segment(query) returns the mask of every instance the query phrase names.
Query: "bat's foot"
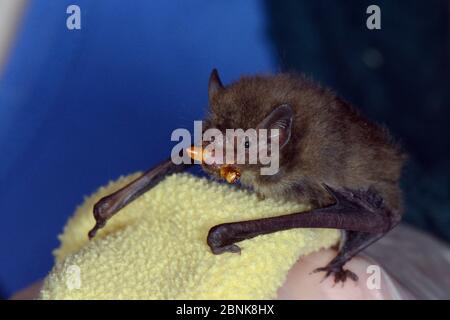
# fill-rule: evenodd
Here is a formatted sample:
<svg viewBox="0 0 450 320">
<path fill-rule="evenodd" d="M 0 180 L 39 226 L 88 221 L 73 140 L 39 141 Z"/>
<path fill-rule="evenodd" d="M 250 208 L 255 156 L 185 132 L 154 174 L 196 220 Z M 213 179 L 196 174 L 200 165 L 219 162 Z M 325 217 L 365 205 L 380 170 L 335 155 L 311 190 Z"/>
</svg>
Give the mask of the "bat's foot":
<svg viewBox="0 0 450 320">
<path fill-rule="evenodd" d="M 327 265 L 327 266 L 315 269 L 313 273 L 321 272 L 325 272 L 325 276 L 324 279 L 325 279 L 332 275 L 334 276 L 334 283 L 336 284 L 340 282 L 345 283 L 348 278 L 354 281 L 358 281 L 358 277 L 356 274 L 349 270 L 345 269 L 341 266 Z"/>
<path fill-rule="evenodd" d="M 325 272 L 325 278 L 333 275 L 335 284 L 340 282 L 345 283 L 347 279 L 358 281 L 358 276 L 353 272 L 349 270 L 345 270 L 342 266 L 359 252 L 370 244 L 376 241 L 392 228 L 395 223 L 393 214 L 386 206 L 383 199 L 380 195 L 373 187 L 366 190 L 349 190 L 351 189 L 336 190 L 326 185 L 324 185 L 328 192 L 335 198 L 336 202 L 332 207 L 335 212 L 345 217 L 350 212 L 357 212 L 360 216 L 364 215 L 370 217 L 371 221 L 378 221 L 378 223 L 373 225 L 369 228 L 370 232 L 355 231 L 361 226 L 362 222 L 354 218 L 350 218 L 350 221 L 354 221 L 355 226 L 349 225 L 349 230 L 344 230 L 343 237 L 340 244 L 338 254 L 329 264 L 324 267 L 315 269 L 313 272 Z M 351 230 L 352 226 L 356 230 Z"/>
<path fill-rule="evenodd" d="M 220 224 L 222 225 L 217 225 L 210 229 L 207 239 L 207 243 L 214 254 L 221 254 L 227 252 L 236 253 L 241 254 L 241 248 L 235 244 L 229 241 L 232 239 L 231 227 L 230 229 L 227 224 Z"/>
</svg>

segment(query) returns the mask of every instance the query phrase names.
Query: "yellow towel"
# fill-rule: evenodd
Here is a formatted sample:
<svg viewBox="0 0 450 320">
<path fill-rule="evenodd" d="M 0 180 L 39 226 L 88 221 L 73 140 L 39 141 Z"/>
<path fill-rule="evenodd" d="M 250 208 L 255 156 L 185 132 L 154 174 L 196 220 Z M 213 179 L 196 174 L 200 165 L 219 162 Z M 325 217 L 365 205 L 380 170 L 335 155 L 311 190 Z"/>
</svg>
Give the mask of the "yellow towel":
<svg viewBox="0 0 450 320">
<path fill-rule="evenodd" d="M 92 207 L 97 200 L 136 178 L 138 173 L 123 178 L 102 188 L 83 203 L 68 222 L 60 239 L 61 245 L 54 253 L 56 262 L 54 268 L 47 277 L 40 295 L 40 299 L 270 299 L 275 297 L 289 270 L 300 256 L 334 244 L 338 241 L 339 234 L 337 230 L 315 229 L 296 229 L 261 236 L 238 243 L 242 250 L 241 254 L 226 253 L 221 255 L 213 255 L 206 243 L 207 232 L 212 226 L 221 223 L 279 215 L 308 209 L 297 203 L 284 203 L 269 199 L 261 200 L 248 192 L 187 174 L 171 175 L 154 188 L 121 210 L 92 241 L 88 241 L 87 232 L 93 226 Z"/>
</svg>

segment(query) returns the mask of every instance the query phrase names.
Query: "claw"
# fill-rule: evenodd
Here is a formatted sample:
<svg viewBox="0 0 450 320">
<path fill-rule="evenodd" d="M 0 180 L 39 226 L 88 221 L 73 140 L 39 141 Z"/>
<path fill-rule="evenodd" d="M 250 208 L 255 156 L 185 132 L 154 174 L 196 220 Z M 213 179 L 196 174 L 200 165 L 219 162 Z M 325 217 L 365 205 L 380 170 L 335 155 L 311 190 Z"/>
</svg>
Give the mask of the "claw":
<svg viewBox="0 0 450 320">
<path fill-rule="evenodd" d="M 234 244 L 231 245 L 230 245 L 219 247 L 211 247 L 211 251 L 216 255 L 228 252 L 233 253 L 241 254 L 241 248 L 238 246 Z"/>
<path fill-rule="evenodd" d="M 358 276 L 353 272 L 349 270 L 345 269 L 341 267 L 327 266 L 323 267 L 317 268 L 313 271 L 313 273 L 322 272 L 326 272 L 325 276 L 324 277 L 321 282 L 321 283 L 331 275 L 333 274 L 334 276 L 334 284 L 341 282 L 344 284 L 346 282 L 347 278 L 349 278 L 355 282 L 359 281 L 358 280 Z"/>
<path fill-rule="evenodd" d="M 340 204 L 343 202 L 348 201 L 348 196 L 346 197 L 345 191 L 339 191 L 324 183 L 322 185 L 331 196 L 335 199 L 336 203 L 336 204 Z M 351 194 L 350 195 L 351 197 Z"/>
<path fill-rule="evenodd" d="M 95 225 L 88 233 L 89 240 L 90 240 L 95 237 L 96 233 L 97 235 L 98 230 L 104 227 L 106 223 L 106 221 L 97 221 Z"/>
</svg>

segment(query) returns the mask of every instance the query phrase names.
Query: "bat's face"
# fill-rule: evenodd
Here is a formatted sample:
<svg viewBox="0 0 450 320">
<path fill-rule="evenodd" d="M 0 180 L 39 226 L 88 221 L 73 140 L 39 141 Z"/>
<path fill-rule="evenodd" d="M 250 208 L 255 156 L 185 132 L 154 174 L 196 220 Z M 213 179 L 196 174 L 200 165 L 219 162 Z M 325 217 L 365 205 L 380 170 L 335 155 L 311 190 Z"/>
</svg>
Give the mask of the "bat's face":
<svg viewBox="0 0 450 320">
<path fill-rule="evenodd" d="M 189 148 L 187 152 L 194 159 L 200 161 L 205 171 L 211 175 L 225 179 L 229 183 L 236 183 L 243 174 L 276 174 L 278 170 L 279 158 L 281 150 L 289 141 L 293 115 L 293 111 L 289 105 L 275 102 L 267 103 L 268 99 L 262 99 L 260 92 L 265 90 L 259 90 L 251 86 L 247 89 L 243 87 L 232 87 L 228 88 L 223 86 L 218 76 L 217 71 L 213 70 L 209 84 L 209 96 L 210 108 L 208 116 L 204 123 L 203 132 L 203 139 L 201 145 Z"/>
<path fill-rule="evenodd" d="M 214 127 L 207 129 L 204 133 L 204 140 L 201 146 L 196 146 L 192 147 L 187 150 L 189 155 L 196 160 L 200 161 L 204 170 L 211 175 L 224 179 L 229 183 L 236 183 L 240 178 L 242 172 L 257 170 L 260 166 L 258 159 L 263 150 L 259 152 L 258 147 L 263 144 L 257 142 L 257 135 L 247 134 L 242 131 L 234 131 L 223 132 Z"/>
</svg>

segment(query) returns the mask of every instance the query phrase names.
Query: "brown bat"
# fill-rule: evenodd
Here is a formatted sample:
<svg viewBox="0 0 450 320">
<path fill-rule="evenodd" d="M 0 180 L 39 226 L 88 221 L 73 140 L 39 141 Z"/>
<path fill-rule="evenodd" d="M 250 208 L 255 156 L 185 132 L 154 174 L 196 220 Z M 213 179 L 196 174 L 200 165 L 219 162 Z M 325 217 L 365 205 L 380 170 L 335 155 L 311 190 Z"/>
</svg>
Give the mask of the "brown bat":
<svg viewBox="0 0 450 320">
<path fill-rule="evenodd" d="M 289 74 L 245 77 L 225 87 L 219 79 L 218 71 L 214 69 L 211 74 L 208 89 L 210 110 L 205 121 L 205 129 L 215 128 L 223 132 L 227 129 L 240 128 L 245 130 L 250 128 L 277 129 L 279 142 L 279 171 L 273 175 L 260 175 L 261 164 L 202 164 L 204 170 L 212 175 L 224 178 L 229 182 L 240 181 L 243 186 L 250 188 L 262 196 L 301 202 L 310 204 L 314 208 L 310 211 L 254 220 L 233 222 L 217 225 L 210 229 L 206 241 L 215 255 L 225 252 L 240 252 L 237 242 L 264 234 L 295 228 L 333 228 L 343 230 L 337 256 L 327 265 L 314 271 L 325 271 L 327 276 L 334 275 L 336 283 L 350 278 L 355 281 L 359 278 L 352 272 L 343 268 L 344 264 L 366 247 L 379 239 L 400 222 L 403 211 L 399 179 L 406 156 L 401 149 L 393 140 L 386 129 L 367 120 L 346 102 L 327 89 L 300 75 Z M 176 165 L 169 159 L 143 174 L 138 179 L 114 193 L 101 199 L 94 207 L 95 226 L 89 233 L 90 238 L 120 209 L 163 179 L 166 175 L 186 169 L 190 164 Z M 205 156 L 203 147 L 194 146 L 186 150 L 191 157 L 201 160 Z M 250 146 L 246 140 L 245 149 Z"/>
</svg>

